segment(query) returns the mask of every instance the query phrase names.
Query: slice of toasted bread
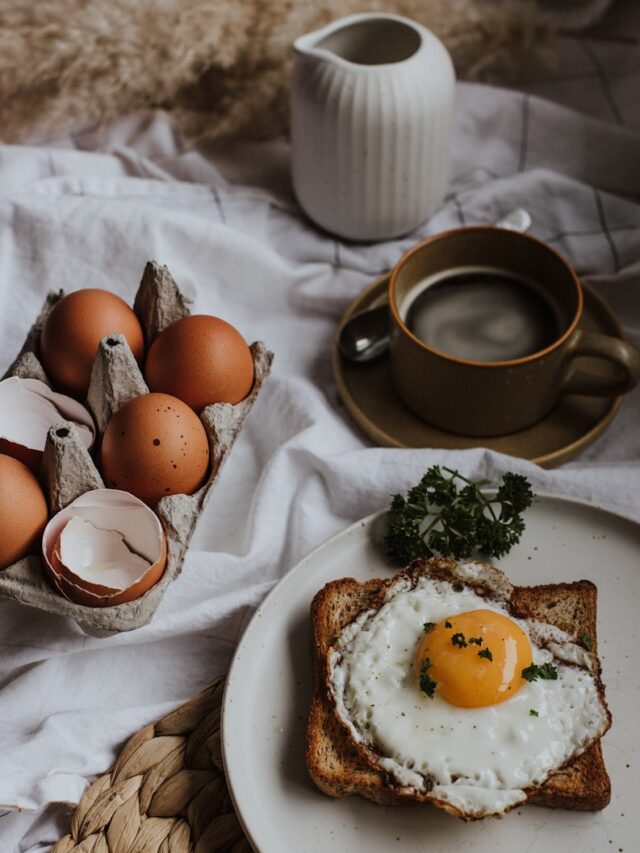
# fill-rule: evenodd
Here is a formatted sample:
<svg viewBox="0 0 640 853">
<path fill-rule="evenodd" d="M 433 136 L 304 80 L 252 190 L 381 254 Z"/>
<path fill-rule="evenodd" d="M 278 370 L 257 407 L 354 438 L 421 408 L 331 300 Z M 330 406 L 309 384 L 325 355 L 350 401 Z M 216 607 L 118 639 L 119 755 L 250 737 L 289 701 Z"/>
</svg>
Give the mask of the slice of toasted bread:
<svg viewBox="0 0 640 853">
<path fill-rule="evenodd" d="M 353 746 L 345 729 L 337 719 L 327 682 L 327 652 L 342 629 L 362 611 L 378 604 L 381 591 L 388 581 L 376 580 L 361 583 L 350 577 L 328 583 L 316 595 L 311 605 L 312 639 L 314 663 L 314 690 L 307 728 L 306 759 L 310 775 L 321 791 L 335 797 L 357 794 L 378 803 L 391 805 L 406 802 L 407 798 L 389 785 L 383 772 L 370 765 Z M 510 600 L 514 615 L 549 623 L 567 632 L 578 640 L 588 635 L 593 652 L 597 651 L 596 622 L 597 589 L 590 581 L 513 588 Z M 604 808 L 610 801 L 611 790 L 599 739 L 583 753 L 569 761 L 540 787 L 529 792 L 527 802 L 554 808 L 594 811 Z M 426 561 L 425 566 L 439 572 L 449 561 Z"/>
</svg>

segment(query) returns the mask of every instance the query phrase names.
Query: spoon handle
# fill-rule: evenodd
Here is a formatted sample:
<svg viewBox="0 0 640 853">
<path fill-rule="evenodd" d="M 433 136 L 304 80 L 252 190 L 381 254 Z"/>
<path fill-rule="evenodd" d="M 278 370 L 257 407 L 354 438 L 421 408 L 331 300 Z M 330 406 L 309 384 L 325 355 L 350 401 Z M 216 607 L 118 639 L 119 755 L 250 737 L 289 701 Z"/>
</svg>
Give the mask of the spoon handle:
<svg viewBox="0 0 640 853">
<path fill-rule="evenodd" d="M 532 220 L 530 214 L 523 208 L 515 208 L 494 224 L 497 227 L 521 233 L 526 233 L 532 225 Z"/>
</svg>

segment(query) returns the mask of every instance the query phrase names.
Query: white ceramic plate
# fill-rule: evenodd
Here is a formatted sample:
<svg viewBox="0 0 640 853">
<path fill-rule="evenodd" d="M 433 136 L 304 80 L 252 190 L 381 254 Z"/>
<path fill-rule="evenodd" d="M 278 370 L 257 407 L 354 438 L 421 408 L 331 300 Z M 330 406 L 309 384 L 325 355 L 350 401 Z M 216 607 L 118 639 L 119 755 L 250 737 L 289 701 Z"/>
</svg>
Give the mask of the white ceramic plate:
<svg viewBox="0 0 640 853">
<path fill-rule="evenodd" d="M 225 768 L 234 803 L 248 838 L 260 853 L 386 853 L 401 851 L 497 853 L 518 850 L 529 853 L 598 853 L 637 850 L 640 826 L 637 796 L 640 786 L 640 662 L 638 655 L 640 604 L 640 525 L 590 505 L 546 496 L 537 498 L 526 514 L 526 531 L 519 545 L 498 563 L 516 585 L 590 579 L 598 585 L 598 636 L 608 700 L 614 723 L 602 742 L 613 789 L 611 805 L 600 813 L 584 813 L 525 806 L 499 820 L 493 819 L 467 824 L 427 806 L 381 807 L 357 797 L 334 799 L 322 795 L 308 778 L 304 758 L 305 727 L 312 689 L 309 606 L 315 592 L 330 580 L 349 575 L 362 580 L 391 574 L 380 545 L 385 519 L 381 514 L 360 521 L 316 549 L 283 578 L 256 613 L 239 646 L 228 679 L 223 708 L 223 741 Z"/>
</svg>

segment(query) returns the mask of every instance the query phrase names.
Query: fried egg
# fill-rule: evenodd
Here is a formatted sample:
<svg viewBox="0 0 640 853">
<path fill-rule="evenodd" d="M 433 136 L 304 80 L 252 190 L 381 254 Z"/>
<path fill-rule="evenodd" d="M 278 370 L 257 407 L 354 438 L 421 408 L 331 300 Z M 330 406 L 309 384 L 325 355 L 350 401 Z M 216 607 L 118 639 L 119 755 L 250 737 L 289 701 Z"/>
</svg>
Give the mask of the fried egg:
<svg viewBox="0 0 640 853">
<path fill-rule="evenodd" d="M 495 580 L 505 577 L 494 568 L 475 563 L 456 567 L 458 574 L 449 580 L 418 573 L 402 572 L 388 586 L 380 607 L 362 612 L 341 633 L 328 655 L 329 686 L 338 716 L 358 750 L 404 794 L 431 802 L 466 820 L 502 814 L 527 799 L 527 791 L 540 785 L 567 761 L 587 749 L 610 725 L 595 657 L 554 626 L 514 616 L 509 609 L 510 586 Z"/>
</svg>

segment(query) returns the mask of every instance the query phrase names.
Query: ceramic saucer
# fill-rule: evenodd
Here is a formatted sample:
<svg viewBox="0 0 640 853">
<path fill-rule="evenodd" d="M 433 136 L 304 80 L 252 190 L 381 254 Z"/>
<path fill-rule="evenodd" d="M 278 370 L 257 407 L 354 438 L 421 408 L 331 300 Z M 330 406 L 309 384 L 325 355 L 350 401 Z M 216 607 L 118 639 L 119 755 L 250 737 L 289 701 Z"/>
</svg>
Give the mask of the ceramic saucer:
<svg viewBox="0 0 640 853">
<path fill-rule="evenodd" d="M 505 436 L 477 439 L 441 431 L 421 420 L 406 407 L 396 394 L 392 381 L 388 354 L 368 363 L 358 364 L 346 360 L 334 344 L 333 364 L 338 390 L 347 410 L 367 435 L 378 445 L 409 448 L 461 449 L 480 446 L 533 461 L 544 467 L 553 467 L 571 459 L 596 439 L 610 423 L 621 405 L 622 397 L 608 398 L 591 398 L 574 395 L 565 397 L 547 417 L 529 428 Z M 581 328 L 619 337 L 624 337 L 620 324 L 600 297 L 587 286 L 583 285 L 585 300 Z M 388 275 L 378 278 L 352 302 L 342 318 L 341 325 L 354 313 L 384 299 L 388 283 Z M 584 366 L 591 372 L 609 376 L 616 368 L 600 360 L 584 358 Z"/>
</svg>

